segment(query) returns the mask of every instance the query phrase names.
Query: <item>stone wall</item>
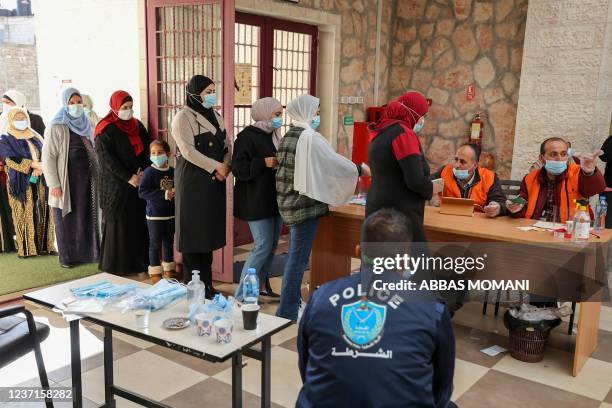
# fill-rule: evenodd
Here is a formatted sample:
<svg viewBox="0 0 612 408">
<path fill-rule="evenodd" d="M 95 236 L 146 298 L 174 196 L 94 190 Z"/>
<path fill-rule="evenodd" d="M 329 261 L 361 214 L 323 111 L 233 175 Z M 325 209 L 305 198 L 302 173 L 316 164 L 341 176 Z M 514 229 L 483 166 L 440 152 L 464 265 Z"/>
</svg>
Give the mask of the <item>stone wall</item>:
<svg viewBox="0 0 612 408">
<path fill-rule="evenodd" d="M 458 145 L 468 141 L 469 123 L 476 112 L 483 111 L 489 118 L 482 150 L 495 154 L 499 176 L 506 179 L 509 175 L 512 164 L 512 153 L 527 11 L 527 0 L 399 0 L 396 5 L 389 84 L 389 97 L 395 97 L 407 90 L 418 90 L 434 100 L 421 139 L 427 158 L 434 169 L 450 161 Z M 473 102 L 466 99 L 467 87 L 471 84 L 475 85 L 476 93 Z"/>
<path fill-rule="evenodd" d="M 337 120 L 339 124 L 337 137 L 329 137 L 337 140 L 337 150 L 342 154 L 350 156 L 352 145 L 352 128 L 343 129 L 342 118 L 348 114 L 352 114 L 355 121 L 365 121 L 365 108 L 374 105 L 374 90 L 376 62 L 377 0 L 301 0 L 295 7 L 321 10 L 341 15 L 341 48 L 339 97 L 344 96 L 360 96 L 364 98 L 363 104 L 339 104 Z M 396 8 L 395 3 L 402 0 L 383 0 L 381 32 L 379 100 L 381 104 L 388 100 L 388 64 L 392 34 L 391 30 L 393 14 Z M 287 4 L 287 2 L 278 0 L 279 3 Z"/>
<path fill-rule="evenodd" d="M 547 137 L 560 136 L 569 139 L 578 153 L 588 153 L 598 148 L 609 134 L 612 109 L 612 0 L 539 0 L 529 7 L 525 40 L 523 70 L 520 89 L 512 174 L 513 178 L 520 179 L 537 157 L 540 143 Z"/>
<path fill-rule="evenodd" d="M 28 109 L 35 112 L 40 112 L 39 86 L 37 66 L 36 46 L 32 45 L 23 45 L 0 43 L 0 88 L 2 91 L 10 89 L 16 89 L 22 92 L 26 95 Z"/>
</svg>

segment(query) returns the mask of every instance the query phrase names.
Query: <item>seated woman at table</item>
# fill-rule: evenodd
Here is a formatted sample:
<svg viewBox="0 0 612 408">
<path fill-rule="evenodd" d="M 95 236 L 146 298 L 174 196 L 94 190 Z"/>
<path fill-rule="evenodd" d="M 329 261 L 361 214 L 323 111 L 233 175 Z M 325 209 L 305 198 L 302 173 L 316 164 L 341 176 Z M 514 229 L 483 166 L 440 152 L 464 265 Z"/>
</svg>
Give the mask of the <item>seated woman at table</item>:
<svg viewBox="0 0 612 408">
<path fill-rule="evenodd" d="M 435 191 L 430 177 L 430 169 L 424 156 L 421 144 L 417 136 L 423 127 L 429 106 L 425 97 L 418 92 L 408 92 L 389 103 L 383 118 L 371 129 L 369 153 L 369 161 L 372 171 L 372 184 L 368 194 L 366 209 L 367 216 L 382 208 L 392 208 L 401 212 L 412 221 L 414 242 L 425 242 L 426 238 L 423 223 L 425 201 L 430 200 Z"/>
<path fill-rule="evenodd" d="M 545 164 L 543 168 L 534 170 L 524 177 L 520 189 L 520 196 L 528 203 L 520 204 L 507 201 L 506 206 L 512 217 L 550 221 L 554 221 L 554 207 L 558 208 L 558 221 L 565 223 L 571 216 L 575 200 L 585 199 L 593 195 L 603 192 L 606 188 L 604 177 L 596 166 L 597 157 L 601 154 L 601 151 L 588 155 L 577 156 L 581 165 L 568 163 L 568 144 L 563 138 L 553 137 L 543 141 L 540 147 L 540 161 Z"/>
<path fill-rule="evenodd" d="M 480 147 L 467 143 L 460 146 L 455 155 L 454 164 L 448 164 L 430 177 L 434 179 L 443 178 L 444 184 L 443 197 L 463 198 L 472 199 L 477 210 L 484 212 L 489 217 L 494 217 L 506 214 L 505 197 L 501 189 L 498 176 L 492 171 L 478 165 L 480 158 Z"/>
</svg>

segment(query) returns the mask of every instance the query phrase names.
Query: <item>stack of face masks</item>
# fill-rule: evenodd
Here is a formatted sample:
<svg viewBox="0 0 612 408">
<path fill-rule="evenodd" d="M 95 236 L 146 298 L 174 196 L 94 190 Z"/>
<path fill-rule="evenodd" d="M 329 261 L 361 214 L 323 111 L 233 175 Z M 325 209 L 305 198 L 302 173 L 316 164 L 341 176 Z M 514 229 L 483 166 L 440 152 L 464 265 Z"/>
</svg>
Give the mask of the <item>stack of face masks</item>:
<svg viewBox="0 0 612 408">
<path fill-rule="evenodd" d="M 104 299 L 117 298 L 134 291 L 138 286 L 135 284 L 118 285 L 110 283 L 106 281 L 101 281 L 96 283 L 71 289 L 72 294 L 77 298 L 90 297 L 94 297 Z"/>
<path fill-rule="evenodd" d="M 192 303 L 189 308 L 189 313 L 188 318 L 194 322 L 195 322 L 195 315 L 200 313 L 204 313 L 209 312 L 217 314 L 221 317 L 221 315 L 226 318 L 230 318 L 233 316 L 234 302 L 234 297 L 225 298 L 222 294 L 216 294 L 212 301 L 208 303 L 201 305 L 196 303 Z"/>
<path fill-rule="evenodd" d="M 170 280 L 162 279 L 157 283 L 146 289 L 140 289 L 135 292 L 134 296 L 122 302 L 120 306 L 124 311 L 131 309 L 146 309 L 154 311 L 164 308 L 173 303 L 187 296 L 187 288 L 176 280 Z"/>
</svg>

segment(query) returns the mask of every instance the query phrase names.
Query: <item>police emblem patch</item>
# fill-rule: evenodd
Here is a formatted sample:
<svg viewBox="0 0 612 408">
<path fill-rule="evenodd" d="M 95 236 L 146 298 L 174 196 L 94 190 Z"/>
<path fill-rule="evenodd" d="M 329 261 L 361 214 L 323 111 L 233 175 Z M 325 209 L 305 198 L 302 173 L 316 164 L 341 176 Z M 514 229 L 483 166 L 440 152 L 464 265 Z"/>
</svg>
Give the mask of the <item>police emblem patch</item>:
<svg viewBox="0 0 612 408">
<path fill-rule="evenodd" d="M 361 349 L 365 349 L 374 345 L 380 341 L 386 318 L 386 306 L 379 305 L 372 302 L 367 302 L 361 300 L 350 304 L 343 305 L 341 313 L 342 327 L 344 332 L 343 337 L 345 341 L 354 347 Z"/>
</svg>

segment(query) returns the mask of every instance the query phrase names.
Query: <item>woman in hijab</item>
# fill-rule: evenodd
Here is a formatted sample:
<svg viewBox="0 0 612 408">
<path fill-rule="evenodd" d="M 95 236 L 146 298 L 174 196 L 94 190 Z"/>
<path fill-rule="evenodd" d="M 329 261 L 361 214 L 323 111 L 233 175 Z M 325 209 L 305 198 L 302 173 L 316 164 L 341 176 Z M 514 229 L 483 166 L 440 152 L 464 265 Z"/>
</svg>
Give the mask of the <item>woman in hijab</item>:
<svg viewBox="0 0 612 408">
<path fill-rule="evenodd" d="M 0 139 L 0 154 L 6 158 L 7 179 L 9 188 L 8 200 L 11 208 L 17 243 L 18 256 L 27 257 L 54 252 L 54 244 L 53 221 L 47 203 L 47 190 L 45 186 L 41 156 L 43 138 L 30 127 L 29 118 L 26 110 L 18 107 L 12 107 L 7 115 L 7 126 L 5 134 Z"/>
<path fill-rule="evenodd" d="M 393 208 L 405 214 L 412 222 L 414 232 L 413 236 L 415 242 L 426 242 L 423 221 L 425 201 L 432 199 L 433 185 L 429 177 L 430 169 L 424 157 L 422 148 L 417 135 L 424 126 L 425 117 L 429 107 L 426 98 L 418 92 L 408 92 L 389 103 L 383 119 L 371 129 L 369 153 L 369 163 L 372 169 L 372 184 L 368 194 L 366 209 L 366 216 L 382 208 Z"/>
<path fill-rule="evenodd" d="M 194 75 L 186 86 L 186 104 L 173 119 L 171 133 L 177 145 L 177 156 L 175 172 L 176 194 L 175 198 L 176 216 L 176 244 L 183 257 L 184 272 L 183 277 L 185 282 L 190 281 L 193 270 L 198 270 L 206 288 L 206 297 L 211 298 L 216 292 L 212 285 L 212 269 L 213 251 L 226 245 L 226 179 L 230 173 L 231 156 L 222 117 L 213 109 L 216 104 L 215 83 L 210 79 L 201 75 Z"/>
<path fill-rule="evenodd" d="M 78 264 L 97 262 L 99 256 L 98 211 L 96 186 L 97 188 L 98 167 L 94 147 L 92 143 L 93 129 L 83 112 L 82 97 L 76 88 L 66 88 L 62 94 L 62 106 L 52 120 L 46 134 L 43 149 L 43 163 L 46 182 L 50 190 L 49 204 L 53 209 L 60 265 L 66 269 Z"/>
<path fill-rule="evenodd" d="M 1 102 L 3 106 L 3 115 L 0 115 L 0 135 L 4 133 L 7 125 L 6 116 L 11 107 L 17 106 L 26 109 L 26 98 L 24 94 L 15 90 L 8 90 L 2 95 Z M 44 135 L 45 129 L 45 125 L 42 118 L 38 115 L 27 111 L 30 118 L 30 127 L 40 135 Z"/>
<path fill-rule="evenodd" d="M 82 95 L 83 99 L 83 102 L 84 112 L 86 116 L 89 120 L 91 124 L 94 129 L 100 120 L 97 114 L 93 109 L 93 102 L 90 96 L 88 95 Z"/>
<path fill-rule="evenodd" d="M 253 268 L 257 271 L 262 288 L 261 295 L 278 298 L 278 294 L 274 293 L 270 284 L 269 276 L 282 226 L 282 221 L 278 209 L 276 194 L 275 177 L 278 164 L 276 157 L 277 150 L 280 139 L 280 129 L 283 124 L 283 107 L 279 101 L 269 96 L 253 103 L 251 113 L 254 123 L 243 130 L 238 134 L 233 148 L 232 170 L 236 180 L 235 184 L 234 215 L 238 218 L 248 222 L 254 241 L 254 247 L 244 265 L 235 297 L 239 300 L 243 301 L 243 280 L 249 268 Z"/>
<path fill-rule="evenodd" d="M 141 122 L 133 117 L 133 99 L 127 92 L 119 90 L 113 93 L 110 99 L 110 111 L 97 125 L 95 131 L 95 140 L 100 170 L 100 206 L 102 210 L 102 237 L 99 270 L 119 275 L 125 275 L 147 271 L 148 261 L 148 232 L 146 222 L 146 202 L 138 197 L 138 188 L 144 169 L 150 165 L 149 154 L 149 135 Z"/>
<path fill-rule="evenodd" d="M 287 112 L 293 121 L 292 126 L 282 139 L 279 146 L 277 157 L 279 164 L 276 176 L 276 185 L 278 206 L 284 223 L 290 226 L 290 245 L 288 258 L 284 272 L 280 303 L 277 316 L 297 321 L 301 297 L 301 286 L 304 271 L 307 267 L 317 227 L 319 217 L 327 214 L 329 205 L 336 206 L 343 205 L 349 202 L 355 190 L 358 178 L 362 173 L 369 177 L 369 168 L 364 165 L 356 165 L 335 151 L 324 137 L 316 131 L 320 123 L 319 108 L 319 99 L 309 95 L 303 95 L 288 103 Z"/>
</svg>

